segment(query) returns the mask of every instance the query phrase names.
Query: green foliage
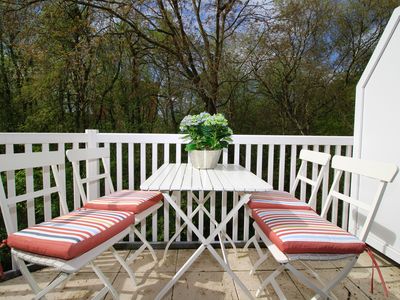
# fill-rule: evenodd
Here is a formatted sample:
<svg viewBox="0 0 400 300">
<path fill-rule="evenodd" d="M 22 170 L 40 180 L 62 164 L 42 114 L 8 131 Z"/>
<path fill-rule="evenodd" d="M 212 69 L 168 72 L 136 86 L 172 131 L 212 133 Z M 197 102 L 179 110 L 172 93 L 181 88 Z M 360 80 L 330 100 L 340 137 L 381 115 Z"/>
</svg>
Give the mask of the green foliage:
<svg viewBox="0 0 400 300">
<path fill-rule="evenodd" d="M 219 150 L 228 147 L 228 143 L 232 141 L 231 136 L 233 132 L 228 125 L 228 122 L 222 114 L 217 114 L 211 115 L 205 112 L 203 112 L 197 115 L 189 115 L 184 117 L 180 125 L 180 130 L 186 136 L 182 137 L 189 142 L 185 148 L 186 151 L 201 150 Z"/>
</svg>

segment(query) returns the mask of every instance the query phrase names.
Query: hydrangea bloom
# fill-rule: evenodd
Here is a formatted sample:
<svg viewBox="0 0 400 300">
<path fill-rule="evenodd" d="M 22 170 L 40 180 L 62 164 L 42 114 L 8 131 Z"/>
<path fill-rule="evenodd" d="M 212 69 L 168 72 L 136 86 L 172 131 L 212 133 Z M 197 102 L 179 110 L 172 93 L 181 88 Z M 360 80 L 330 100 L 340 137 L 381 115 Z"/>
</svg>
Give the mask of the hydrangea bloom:
<svg viewBox="0 0 400 300">
<path fill-rule="evenodd" d="M 227 147 L 231 140 L 232 130 L 228 126 L 228 122 L 222 113 L 211 115 L 205 111 L 197 115 L 188 115 L 184 117 L 180 124 L 180 131 L 185 134 L 184 139 L 188 140 L 189 142 L 186 147 L 186 151 L 199 150 L 217 150 Z"/>
</svg>

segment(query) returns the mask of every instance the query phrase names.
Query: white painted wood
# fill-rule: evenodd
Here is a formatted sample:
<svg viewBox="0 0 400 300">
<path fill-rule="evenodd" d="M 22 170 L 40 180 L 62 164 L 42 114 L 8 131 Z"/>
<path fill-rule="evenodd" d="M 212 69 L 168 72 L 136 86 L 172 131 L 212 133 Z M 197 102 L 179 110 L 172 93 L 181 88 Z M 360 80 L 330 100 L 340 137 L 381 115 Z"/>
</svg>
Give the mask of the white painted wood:
<svg viewBox="0 0 400 300">
<path fill-rule="evenodd" d="M 77 209 L 81 207 L 81 201 L 78 184 L 76 179 L 73 176 L 73 185 L 74 197 L 74 209 Z M 79 144 L 80 143 L 76 142 L 74 143 L 73 144 L 73 149 L 75 150 L 79 149 Z M 77 172 L 80 173 L 80 166 L 78 163 L 76 167 L 77 168 Z M 50 213 L 51 215 L 51 204 L 49 204 Z"/>
<path fill-rule="evenodd" d="M 280 190 L 284 190 L 284 186 L 285 170 L 285 161 L 286 161 L 285 157 L 286 153 L 286 149 L 285 145 L 280 145 L 279 150 L 280 150 L 279 163 L 279 176 L 278 189 Z"/>
<path fill-rule="evenodd" d="M 261 178 L 262 178 L 262 174 L 263 160 L 263 146 L 262 144 L 258 144 L 257 147 L 257 153 L 256 170 L 256 175 Z"/>
<path fill-rule="evenodd" d="M 346 201 L 343 204 L 341 215 L 342 213 L 342 222 L 341 227 L 346 230 L 348 230 L 349 216 L 349 205 Z M 343 194 L 349 196 L 350 196 L 350 173 L 345 171 L 344 176 L 344 183 Z M 346 154 L 347 158 L 352 156 L 352 147 L 350 146 L 346 146 Z"/>
<path fill-rule="evenodd" d="M 84 131 L 87 135 L 87 139 L 86 148 L 97 148 L 98 146 L 97 138 L 98 130 L 90 130 L 88 129 Z M 86 177 L 89 178 L 98 174 L 99 170 L 99 165 L 97 160 L 86 160 Z M 100 187 L 99 182 L 91 182 L 91 183 L 87 185 L 87 191 L 86 195 L 88 200 L 90 200 L 95 199 L 99 197 L 99 189 Z"/>
<path fill-rule="evenodd" d="M 146 179 L 146 144 L 142 143 L 140 145 L 140 182 L 143 183 Z"/>
<path fill-rule="evenodd" d="M 131 190 L 135 189 L 134 180 L 134 168 L 135 164 L 134 149 L 134 144 L 132 143 L 128 143 L 128 186 Z"/>
<path fill-rule="evenodd" d="M 274 145 L 272 144 L 269 145 L 268 156 L 268 183 L 272 185 L 273 187 L 274 177 Z"/>
<path fill-rule="evenodd" d="M 70 151 L 68 155 L 68 158 L 71 162 L 74 161 L 97 160 L 103 157 L 106 158 L 106 157 L 110 157 L 109 149 L 105 147 L 93 148 L 83 149 L 79 149 L 77 145 L 74 149 L 74 151 Z"/>
<path fill-rule="evenodd" d="M 391 164 L 346 157 L 340 156 L 334 156 L 332 160 L 332 166 L 335 170 L 335 178 L 327 198 L 326 203 L 323 209 L 321 216 L 326 217 L 330 207 L 333 203 L 333 199 L 339 199 L 344 201 L 355 207 L 362 209 L 366 217 L 364 223 L 355 234 L 362 240 L 365 241 L 366 239 L 379 206 L 388 183 L 392 182 L 398 171 L 398 166 Z M 339 191 L 339 184 L 341 176 L 345 171 L 366 177 L 372 178 L 380 183 L 372 185 L 375 187 L 375 191 L 367 196 L 371 200 L 367 203 L 366 199 L 359 199 L 345 195 Z"/>
<path fill-rule="evenodd" d="M 0 201 L 1 209 L 6 228 L 8 235 L 16 231 L 18 227 L 15 220 L 13 219 L 15 212 L 15 204 L 24 201 L 32 201 L 32 199 L 56 192 L 59 192 L 60 207 L 67 211 L 66 199 L 61 192 L 62 186 L 58 172 L 58 168 L 53 168 L 59 164 L 53 164 L 52 168 L 54 176 L 57 186 L 54 188 L 50 188 L 33 191 L 33 178 L 27 181 L 25 186 L 26 188 L 26 192 L 17 196 L 16 197 L 15 190 L 8 190 L 8 195 L 5 194 L 5 190 L 2 181 L 0 181 Z M 50 154 L 48 153 L 32 153 L 30 147 L 27 147 L 28 152 L 24 153 L 14 154 L 8 153 L 0 155 L 0 162 L 4 161 L 8 159 L 9 161 L 7 168 L 7 172 L 15 171 L 20 169 L 21 165 L 23 165 L 25 169 L 42 168 L 49 165 L 43 161 L 43 157 Z M 54 151 L 51 154 L 51 162 L 64 162 L 64 152 Z M 13 170 L 12 163 L 16 166 Z M 33 160 L 37 157 L 38 161 Z M 39 161 L 43 162 L 40 166 Z M 26 186 L 31 185 L 30 189 Z M 32 219 L 31 222 L 36 220 Z"/>
<path fill-rule="evenodd" d="M 178 164 L 169 164 L 165 171 L 164 172 L 165 176 L 161 184 L 160 183 L 157 189 L 151 188 L 151 190 L 157 190 L 166 191 L 170 190 L 175 178 L 176 178 L 176 174 L 179 170 L 180 165 Z M 156 180 L 153 184 L 154 185 L 158 184 L 160 182 Z"/>
<path fill-rule="evenodd" d="M 250 171 L 251 171 L 251 145 L 249 144 L 247 144 L 245 150 L 245 168 Z"/>
<path fill-rule="evenodd" d="M 297 153 L 297 147 L 296 145 L 292 145 L 291 148 L 290 169 L 290 186 L 291 188 L 294 184 L 294 183 L 296 176 L 296 171 Z"/>
<path fill-rule="evenodd" d="M 323 207 L 325 203 L 325 199 L 327 198 L 329 186 L 329 168 L 327 168 L 323 179 L 322 188 L 322 196 L 321 207 Z M 330 147 L 329 145 L 325 145 L 324 148 L 324 153 L 329 154 L 330 154 Z"/>
<path fill-rule="evenodd" d="M 34 225 L 36 224 L 35 219 L 35 204 L 34 199 L 35 197 L 31 196 L 33 197 L 27 197 L 26 200 L 27 217 L 28 225 L 29 227 Z M 26 168 L 25 170 L 26 186 L 26 194 L 29 195 L 34 191 L 33 168 Z M 25 144 L 25 153 L 30 154 L 32 154 L 32 144 Z"/>
<path fill-rule="evenodd" d="M 158 166 L 158 144 L 156 143 L 152 143 L 152 173 L 153 173 L 157 170 Z M 152 213 L 152 239 L 153 241 L 157 241 L 158 231 L 157 221 L 158 219 L 157 211 L 156 211 Z"/>
<path fill-rule="evenodd" d="M 208 179 L 210 184 L 212 187 L 213 188 L 209 190 L 220 191 L 224 191 L 224 186 L 220 181 L 215 169 L 209 169 L 206 171 L 208 175 Z"/>
<path fill-rule="evenodd" d="M 104 195 L 108 195 L 113 192 L 114 192 L 114 187 L 111 177 L 109 178 L 107 178 L 104 183 L 105 183 L 105 188 Z M 107 173 L 111 174 L 111 163 L 109 155 L 107 158 L 107 156 L 102 158 L 103 166 Z M 104 148 L 107 149 L 109 154 L 110 144 L 111 143 L 104 143 Z"/>
<path fill-rule="evenodd" d="M 208 191 L 212 191 L 215 190 L 213 186 L 213 184 L 209 176 L 208 171 L 209 170 L 202 169 L 204 170 L 199 170 L 202 187 L 202 190 Z M 217 182 L 219 182 L 218 180 Z"/>
<path fill-rule="evenodd" d="M 158 173 L 153 173 L 146 181 L 141 184 L 141 189 L 144 190 L 156 190 L 158 189 L 153 189 L 153 183 L 155 186 L 159 186 L 170 171 L 172 167 L 172 165 L 167 163 L 165 163 L 159 168 Z M 164 174 L 164 177 L 160 177 L 160 173 Z"/>
<path fill-rule="evenodd" d="M 116 146 L 116 170 L 117 186 L 117 190 L 121 190 L 123 189 L 122 184 L 122 162 L 122 145 L 121 143 L 117 143 Z"/>
<path fill-rule="evenodd" d="M 51 205 L 51 198 L 49 194 L 43 196 L 44 217 L 44 220 L 47 221 L 51 219 L 52 218 Z M 48 166 L 44 166 L 43 168 L 42 166 L 42 171 L 43 189 L 49 189 L 50 187 L 50 167 Z M 48 152 L 49 150 L 49 143 L 48 145 L 47 143 L 42 145 L 42 152 Z M 75 185 L 74 187 L 74 204 L 75 202 Z M 78 196 L 78 200 L 80 200 L 79 197 L 79 193 Z"/>
<path fill-rule="evenodd" d="M 124 180 L 123 176 L 128 175 L 128 184 L 129 188 L 134 188 L 134 179 L 136 175 L 145 179 L 147 174 L 143 175 L 143 171 L 145 172 L 147 164 L 151 164 L 151 170 L 154 170 L 153 163 L 155 159 L 152 154 L 154 149 L 154 144 L 162 144 L 164 151 L 164 162 L 169 162 L 170 150 L 170 144 L 182 146 L 183 142 L 180 135 L 158 134 L 130 134 L 98 133 L 94 132 L 75 134 L 53 133 L 0 133 L 0 144 L 9 144 L 6 148 L 12 149 L 15 144 L 44 144 L 55 143 L 62 147 L 66 144 L 72 144 L 74 149 L 79 148 L 80 143 L 93 145 L 102 144 L 109 148 L 110 143 L 121 143 L 122 153 L 121 157 L 128 157 L 128 167 L 123 159 L 122 164 L 122 181 Z M 292 150 L 298 145 L 335 145 L 340 145 L 344 147 L 352 145 L 352 137 L 319 137 L 297 136 L 256 136 L 234 135 L 233 140 L 232 150 L 234 157 L 229 161 L 239 163 L 240 146 L 245 149 L 257 147 L 257 151 L 250 151 L 245 153 L 243 162 L 245 167 L 249 167 L 249 161 L 256 160 L 256 169 L 254 170 L 259 177 L 264 173 L 268 179 L 275 178 L 277 185 L 279 176 L 277 171 L 279 167 L 271 165 L 271 157 L 264 157 L 263 153 L 264 147 L 272 148 L 270 145 L 281 145 L 290 146 Z M 226 216 L 227 204 L 238 203 L 238 196 L 236 192 L 231 199 L 226 192 L 222 192 L 221 213 L 222 218 Z M 139 158 L 140 170 L 138 174 L 134 174 L 134 143 L 140 150 L 146 148 L 145 144 L 151 144 L 151 151 L 141 152 Z M 78 208 L 80 204 L 77 187 L 74 183 L 74 208 Z M 222 157 L 222 163 L 228 163 L 228 151 L 224 149 Z M 15 187 L 15 181 L 9 180 L 11 194 L 12 192 L 12 186 Z M 219 191 L 222 184 L 213 186 L 214 190 Z M 64 184 L 73 179 L 68 177 L 63 180 Z M 115 157 L 108 159 L 108 164 L 112 158 L 116 163 L 117 157 L 117 151 Z M 172 161 L 180 159 L 181 153 L 178 158 L 175 153 Z M 242 226 L 240 226 L 240 236 L 244 235 Z M 163 210 L 168 210 L 170 205 L 165 205 Z M 239 235 L 239 227 L 237 223 L 236 229 Z M 284 177 L 284 181 L 289 181 L 289 178 Z M 153 238 L 156 234 L 152 232 Z M 265 166 L 262 165 L 265 159 Z M 124 172 L 127 167 L 127 173 Z M 152 217 L 152 226 L 154 220 Z"/>
<path fill-rule="evenodd" d="M 191 214 L 193 210 L 192 202 L 193 202 L 192 192 L 190 191 L 188 191 L 187 194 L 187 215 L 191 215 Z M 189 228 L 187 228 L 187 241 L 192 241 L 192 230 Z"/>
<path fill-rule="evenodd" d="M 303 181 L 301 181 L 300 186 L 300 200 L 305 201 L 306 201 L 306 183 Z M 304 172 L 300 175 L 304 175 L 302 176 L 307 177 L 307 164 L 308 166 L 307 162 L 304 166 L 304 169 L 302 169 L 302 172 Z M 308 148 L 308 146 L 307 145 L 303 145 L 302 148 L 302 150 L 307 150 Z"/>
<path fill-rule="evenodd" d="M 187 164 L 186 167 L 184 176 L 182 179 L 176 178 L 181 182 L 182 182 L 180 189 L 180 190 L 184 190 L 191 191 L 192 184 L 192 180 L 193 176 L 192 175 L 193 169 L 191 164 Z M 175 190 L 179 190 L 178 188 L 174 189 Z"/>
<path fill-rule="evenodd" d="M 332 167 L 345 171 L 359 174 L 370 178 L 379 180 L 387 182 L 392 182 L 396 174 L 398 168 L 395 164 L 376 162 L 378 161 L 353 159 L 349 157 L 339 156 L 335 156 L 332 160 Z"/>
<path fill-rule="evenodd" d="M 38 168 L 47 165 L 52 165 L 63 164 L 65 160 L 63 152 L 61 157 L 60 154 L 61 152 L 57 151 L 50 151 L 52 152 L 44 153 L 40 152 L 30 153 L 28 156 L 24 153 L 17 153 L 7 157 L 7 153 L 12 153 L 7 151 L 6 154 L 0 155 L 0 172 L 7 171 L 11 171 L 25 169 L 31 166 L 31 168 Z"/>
<path fill-rule="evenodd" d="M 169 188 L 166 188 L 167 191 L 169 189 L 173 191 L 180 191 L 183 184 L 183 178 L 187 178 L 185 176 L 186 169 L 188 165 L 189 164 L 179 164 L 178 167 L 171 184 Z M 189 185 L 192 183 L 187 183 L 186 181 L 185 185 Z"/>
</svg>

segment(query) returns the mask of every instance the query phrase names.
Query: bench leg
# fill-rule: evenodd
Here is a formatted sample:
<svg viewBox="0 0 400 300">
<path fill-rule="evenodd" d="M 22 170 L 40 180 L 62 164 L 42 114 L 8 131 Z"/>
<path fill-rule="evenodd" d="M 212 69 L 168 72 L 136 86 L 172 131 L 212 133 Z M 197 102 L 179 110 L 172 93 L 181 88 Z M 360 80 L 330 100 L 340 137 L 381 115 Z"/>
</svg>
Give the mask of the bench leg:
<svg viewBox="0 0 400 300">
<path fill-rule="evenodd" d="M 135 274 L 134 274 L 133 270 L 129 267 L 128 262 L 128 260 L 126 261 L 121 257 L 115 249 L 114 247 L 111 247 L 110 250 L 111 251 L 113 255 L 126 271 L 128 274 L 133 284 L 133 286 L 136 286 Z"/>
<path fill-rule="evenodd" d="M 45 288 L 41 289 L 35 280 L 28 268 L 24 260 L 16 256 L 14 257 L 23 276 L 27 281 L 35 295 L 34 299 L 46 299 L 45 295 L 56 288 L 69 280 L 73 275 L 73 273 L 70 274 L 62 272 L 59 273 Z"/>
<path fill-rule="evenodd" d="M 119 299 L 119 295 L 118 293 L 112 285 L 110 281 L 109 280 L 100 269 L 100 268 L 97 267 L 93 261 L 91 262 L 90 263 L 90 267 L 91 266 L 93 270 L 102 282 L 107 290 L 111 293 L 112 297 L 114 300 L 118 300 Z M 99 293 L 99 294 L 103 294 L 104 292 L 104 287 Z"/>
</svg>

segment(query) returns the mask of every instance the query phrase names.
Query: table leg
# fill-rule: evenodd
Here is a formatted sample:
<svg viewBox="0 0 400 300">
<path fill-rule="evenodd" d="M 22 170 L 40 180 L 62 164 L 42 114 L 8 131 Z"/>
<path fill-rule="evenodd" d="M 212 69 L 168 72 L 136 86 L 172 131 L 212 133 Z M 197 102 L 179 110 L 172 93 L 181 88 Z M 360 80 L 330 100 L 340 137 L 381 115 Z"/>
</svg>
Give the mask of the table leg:
<svg viewBox="0 0 400 300">
<path fill-rule="evenodd" d="M 205 238 L 194 225 L 188 217 L 174 201 L 168 193 L 164 193 L 164 198 L 175 210 L 187 224 L 198 237 L 202 244 L 175 275 L 171 280 L 160 292 L 155 299 L 162 299 L 173 286 L 201 254 L 206 248 L 209 250 L 212 255 L 223 268 L 231 277 L 238 285 L 243 291 L 249 299 L 253 299 L 252 295 L 246 287 L 237 276 L 224 261 L 218 254 L 214 248 L 210 245 L 211 241 L 215 238 L 239 210 L 241 207 L 249 201 L 250 195 L 248 194 L 243 195 L 238 203 L 228 214 L 216 227 L 214 231 L 212 232 L 208 238 Z"/>
</svg>

